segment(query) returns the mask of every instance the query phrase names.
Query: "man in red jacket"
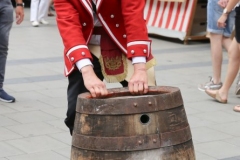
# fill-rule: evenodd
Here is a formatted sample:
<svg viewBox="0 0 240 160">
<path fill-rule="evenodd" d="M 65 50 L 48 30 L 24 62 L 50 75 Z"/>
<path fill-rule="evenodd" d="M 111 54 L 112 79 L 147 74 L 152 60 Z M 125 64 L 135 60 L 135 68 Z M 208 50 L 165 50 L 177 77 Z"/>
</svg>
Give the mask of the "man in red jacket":
<svg viewBox="0 0 240 160">
<path fill-rule="evenodd" d="M 108 92 L 103 81 L 104 78 L 107 82 L 119 82 L 124 86 L 129 86 L 129 91 L 133 94 L 147 94 L 149 85 L 155 85 L 155 80 L 154 75 L 149 76 L 148 72 L 152 72 L 155 61 L 151 53 L 151 39 L 149 41 L 147 29 L 144 18 L 144 12 L 145 0 L 137 0 L 135 1 L 129 0 L 59 0 L 54 2 L 57 18 L 57 23 L 65 47 L 64 51 L 65 69 L 65 75 L 68 76 L 69 81 L 68 90 L 68 110 L 65 122 L 72 134 L 75 116 L 76 102 L 78 94 L 89 91 L 93 97 L 102 97 L 107 96 Z"/>
</svg>

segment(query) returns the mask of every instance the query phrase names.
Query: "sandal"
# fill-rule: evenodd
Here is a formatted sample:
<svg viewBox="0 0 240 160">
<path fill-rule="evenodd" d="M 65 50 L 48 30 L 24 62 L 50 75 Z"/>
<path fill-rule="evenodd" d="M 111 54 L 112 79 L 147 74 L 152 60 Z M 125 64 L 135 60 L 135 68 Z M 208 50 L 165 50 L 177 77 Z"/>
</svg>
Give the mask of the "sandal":
<svg viewBox="0 0 240 160">
<path fill-rule="evenodd" d="M 48 13 L 49 18 L 50 17 L 55 16 L 53 13 Z"/>
<path fill-rule="evenodd" d="M 217 91 L 214 93 L 211 92 L 213 91 L 208 89 L 204 91 L 206 92 L 206 93 L 217 101 L 221 103 L 226 104 L 227 103 L 227 99 L 221 99 L 223 98 L 219 95 L 219 91 Z"/>
<path fill-rule="evenodd" d="M 233 110 L 236 112 L 240 112 L 240 105 L 235 105 L 237 106 L 234 106 Z"/>
</svg>

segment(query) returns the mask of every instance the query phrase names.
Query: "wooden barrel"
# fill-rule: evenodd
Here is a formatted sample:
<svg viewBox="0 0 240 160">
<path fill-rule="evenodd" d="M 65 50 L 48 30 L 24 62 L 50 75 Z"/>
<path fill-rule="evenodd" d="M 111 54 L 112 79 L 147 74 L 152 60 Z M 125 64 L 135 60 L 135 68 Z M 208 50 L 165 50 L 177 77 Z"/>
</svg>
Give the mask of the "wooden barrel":
<svg viewBox="0 0 240 160">
<path fill-rule="evenodd" d="M 108 97 L 103 99 L 91 98 L 89 93 L 80 94 L 77 101 L 76 114 L 74 129 L 72 140 L 71 160 L 195 160 L 195 156 L 191 133 L 185 111 L 181 94 L 179 89 L 175 87 L 159 86 L 151 87 L 148 94 L 139 96 L 134 96 L 130 94 L 127 88 L 120 88 L 110 89 Z"/>
</svg>

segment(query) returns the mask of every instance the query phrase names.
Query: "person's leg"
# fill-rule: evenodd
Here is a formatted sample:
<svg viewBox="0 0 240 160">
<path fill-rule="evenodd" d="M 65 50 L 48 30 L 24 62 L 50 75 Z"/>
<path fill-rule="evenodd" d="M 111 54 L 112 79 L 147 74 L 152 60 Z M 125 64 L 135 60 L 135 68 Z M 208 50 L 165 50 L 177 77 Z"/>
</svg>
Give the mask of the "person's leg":
<svg viewBox="0 0 240 160">
<path fill-rule="evenodd" d="M 222 54 L 222 49 L 223 29 L 218 27 L 217 26 L 217 21 L 222 14 L 223 10 L 217 3 L 218 3 L 218 0 L 210 0 L 212 1 L 208 1 L 207 8 L 207 31 L 209 34 L 211 51 L 211 55 L 212 65 L 213 75 L 210 79 L 210 82 L 208 82 L 204 84 L 200 84 L 198 87 L 199 90 L 204 91 L 207 89 L 210 89 L 215 90 L 221 88 L 222 85 L 221 80 L 221 74 Z"/>
<path fill-rule="evenodd" d="M 48 24 L 48 22 L 43 18 L 46 18 L 48 11 L 49 4 L 49 0 L 41 0 L 39 5 L 38 14 L 38 21 L 43 24 Z"/>
<path fill-rule="evenodd" d="M 52 8 L 51 10 L 53 4 L 53 0 L 50 0 L 49 3 L 48 12 L 48 16 L 53 16 L 55 15 L 51 12 Z"/>
<path fill-rule="evenodd" d="M 226 78 L 222 87 L 219 91 L 219 95 L 223 98 L 221 99 L 227 99 L 229 91 L 230 88 L 238 72 L 239 67 L 240 63 L 240 56 L 239 45 L 236 40 L 235 37 L 230 45 L 229 52 L 228 68 L 227 71 Z"/>
<path fill-rule="evenodd" d="M 38 9 L 40 1 L 38 0 L 31 0 L 30 13 L 30 20 L 31 22 L 38 21 L 38 17 L 37 19 L 38 15 Z"/>
<path fill-rule="evenodd" d="M 12 5 L 10 1 L 2 0 L 0 3 L 0 100 L 7 102 L 14 102 L 15 100 L 16 99 L 6 93 L 3 89 L 3 84 L 5 77 L 5 70 L 7 57 L 8 53 L 9 37 L 9 36 L 13 21 L 13 9 Z"/>
<path fill-rule="evenodd" d="M 68 127 L 70 131 L 71 136 L 74 128 L 74 123 L 76 111 L 77 96 L 80 94 L 88 91 L 85 87 L 82 75 L 78 70 L 74 70 L 68 77 L 69 82 L 67 91 L 68 107 L 67 116 L 65 120 L 65 123 Z M 99 63 L 97 58 L 94 56 L 93 55 L 93 60 L 94 70 L 99 79 L 103 80 L 103 75 L 102 75 L 100 63 Z"/>
<path fill-rule="evenodd" d="M 235 36 L 238 43 L 240 43 L 240 29 L 239 31 L 240 23 L 240 7 L 236 7 L 235 10 L 236 14 L 235 19 Z M 236 80 L 237 85 L 236 86 L 235 93 L 236 95 L 240 95 L 240 65 L 239 67 L 238 76 Z"/>
<path fill-rule="evenodd" d="M 226 78 L 224 82 L 222 87 L 218 90 L 206 90 L 206 93 L 218 101 L 222 103 L 226 103 L 227 102 L 229 90 L 238 72 L 238 68 L 240 63 L 240 54 L 239 45 L 236 40 L 235 38 L 234 38 L 229 48 L 229 55 L 228 66 Z"/>
<path fill-rule="evenodd" d="M 238 95 L 240 95 L 240 68 L 239 66 L 239 71 L 237 72 L 239 72 L 237 77 L 236 84 L 235 94 Z"/>
<path fill-rule="evenodd" d="M 218 34 L 210 33 L 210 37 L 211 51 L 212 64 L 213 74 L 213 83 L 215 84 L 219 84 L 221 81 L 221 73 L 222 57 L 222 42 L 223 36 L 220 34 Z"/>
<path fill-rule="evenodd" d="M 222 42 L 223 46 L 226 50 L 228 53 L 232 40 L 230 37 L 227 37 L 223 36 Z"/>
<path fill-rule="evenodd" d="M 39 26 L 39 22 L 37 16 L 38 18 L 38 9 L 40 1 L 38 0 L 31 0 L 30 13 L 30 21 L 32 22 L 32 26 L 34 27 L 38 27 Z"/>
<path fill-rule="evenodd" d="M 82 93 L 87 92 L 87 89 L 85 88 L 81 73 L 77 70 L 73 71 L 68 77 L 69 85 L 68 83 L 67 95 L 68 105 L 67 116 L 65 120 L 65 124 L 66 124 L 70 131 L 71 136 L 73 131 L 74 125 L 75 116 L 76 112 L 76 108 L 77 96 Z"/>
</svg>

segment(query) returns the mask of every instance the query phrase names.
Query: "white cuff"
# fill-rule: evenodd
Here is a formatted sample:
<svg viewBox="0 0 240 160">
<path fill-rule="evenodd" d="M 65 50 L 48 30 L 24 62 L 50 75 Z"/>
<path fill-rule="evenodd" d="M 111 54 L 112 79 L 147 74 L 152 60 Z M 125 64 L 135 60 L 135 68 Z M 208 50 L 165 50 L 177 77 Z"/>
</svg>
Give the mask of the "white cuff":
<svg viewBox="0 0 240 160">
<path fill-rule="evenodd" d="M 88 65 L 92 65 L 93 67 L 93 65 L 90 60 L 91 59 L 86 58 L 84 59 L 82 59 L 76 62 L 76 64 L 77 68 L 81 71 L 82 68 Z"/>
<path fill-rule="evenodd" d="M 132 57 L 132 64 L 139 63 L 146 63 L 146 57 L 142 56 L 138 56 L 140 57 Z"/>
</svg>

